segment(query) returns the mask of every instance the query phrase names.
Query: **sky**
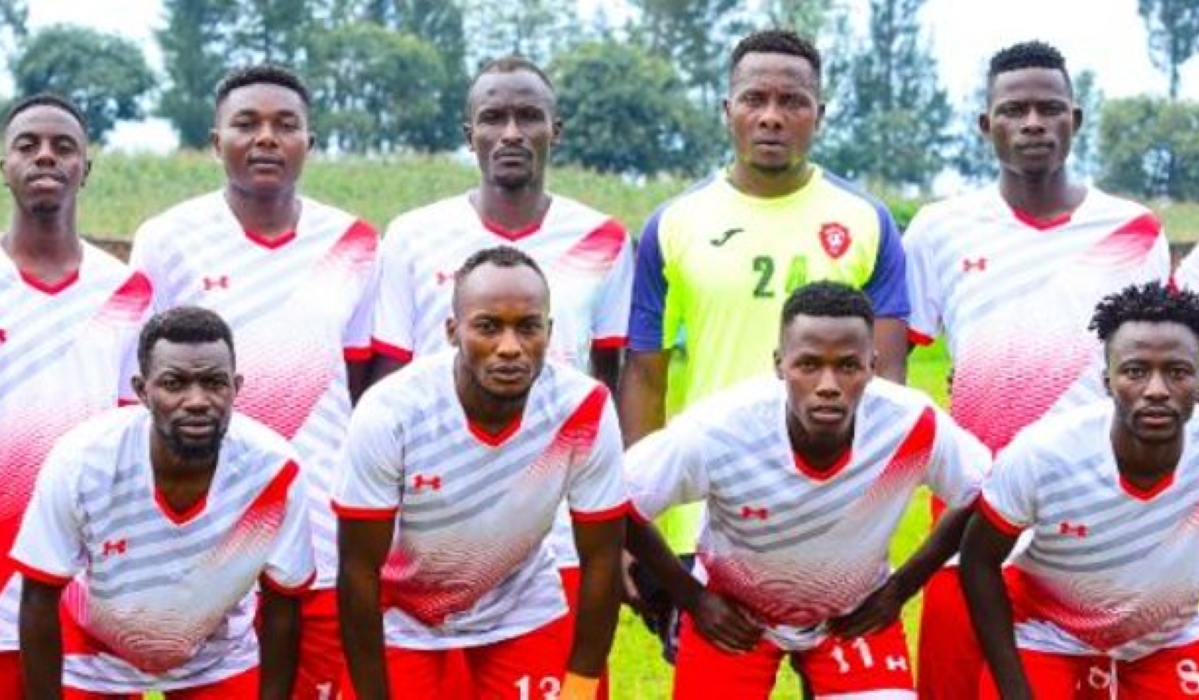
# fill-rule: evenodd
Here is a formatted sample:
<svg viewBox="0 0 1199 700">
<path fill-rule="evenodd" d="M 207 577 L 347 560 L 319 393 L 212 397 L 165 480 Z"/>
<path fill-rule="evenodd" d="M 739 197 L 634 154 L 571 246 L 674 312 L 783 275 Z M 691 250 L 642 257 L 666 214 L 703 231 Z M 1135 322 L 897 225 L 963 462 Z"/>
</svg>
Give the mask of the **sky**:
<svg viewBox="0 0 1199 700">
<path fill-rule="evenodd" d="M 1168 79 L 1149 62 L 1144 25 L 1136 10 L 1136 0 L 927 0 L 919 16 L 945 84 L 955 102 L 964 103 L 981 81 L 988 57 L 1003 46 L 1027 39 L 1041 39 L 1057 46 L 1065 54 L 1071 72 L 1090 69 L 1096 72 L 1099 88 L 1108 99 L 1145 93 L 1164 95 Z M 30 29 L 65 21 L 123 35 L 142 45 L 152 68 L 161 69 L 161 60 L 152 32 L 164 24 L 160 0 L 106 0 L 102 2 L 80 2 L 76 0 L 28 0 Z M 170 128 L 159 119 L 147 124 L 121 124 L 110 138 L 110 146 L 126 150 L 171 150 L 176 142 Z M 1182 97 L 1199 100 L 1199 56 L 1182 68 Z M 865 28 L 867 0 L 849 0 L 861 27 Z M 589 5 L 622 4 L 621 0 L 581 0 Z"/>
</svg>

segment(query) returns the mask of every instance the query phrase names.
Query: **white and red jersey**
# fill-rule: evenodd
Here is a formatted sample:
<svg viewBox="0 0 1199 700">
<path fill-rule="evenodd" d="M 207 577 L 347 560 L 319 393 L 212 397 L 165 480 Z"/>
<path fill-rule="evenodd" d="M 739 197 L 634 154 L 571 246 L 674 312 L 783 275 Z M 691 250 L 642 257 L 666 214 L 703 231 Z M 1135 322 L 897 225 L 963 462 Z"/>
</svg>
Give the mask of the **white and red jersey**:
<svg viewBox="0 0 1199 700">
<path fill-rule="evenodd" d="M 344 442 L 351 409 L 345 362 L 369 359 L 371 313 L 377 285 L 377 235 L 370 226 L 347 213 L 303 197 L 296 232 L 268 240 L 244 230 L 219 191 L 183 203 L 145 222 L 135 236 L 130 263 L 147 273 L 155 285 L 155 306 L 160 310 L 182 305 L 197 305 L 218 312 L 233 329 L 237 367 L 245 380 L 235 408 L 262 422 L 291 441 L 300 456 L 312 494 L 311 513 L 318 566 L 317 588 L 333 587 L 336 576 L 336 518 L 329 509 L 329 495 L 344 458 Z"/>
<path fill-rule="evenodd" d="M 911 313 L 908 330 L 912 341 L 925 345 L 944 332 L 953 365 L 951 412 L 955 419 L 995 452 L 1005 446 L 1020 429 L 1047 414 L 1103 398 L 1101 345 L 1087 326 L 1099 300 L 1131 283 L 1169 279 L 1170 263 L 1167 241 L 1158 218 L 1144 207 L 1089 187 L 1084 201 L 1071 215 L 1039 223 L 1011 208 L 995 186 L 922 208 L 904 235 Z"/>
<path fill-rule="evenodd" d="M 647 522 L 678 503 L 705 502 L 708 515 L 697 549 L 711 589 L 736 600 L 769 626 L 768 636 L 786 650 L 811 649 L 824 638 L 823 622 L 853 609 L 887 579 L 890 541 L 917 487 L 927 485 L 953 508 L 972 503 L 991 458 L 985 447 L 917 391 L 879 379 L 870 381 L 856 411 L 852 445 L 832 469 L 818 473 L 793 451 L 786 428 L 787 409 L 785 384 L 771 376 L 748 380 L 691 407 L 667 426 L 635 444 L 627 453 L 625 472 L 635 517 Z"/>
<path fill-rule="evenodd" d="M 389 225 L 381 250 L 380 296 L 376 306 L 373 342 L 375 351 L 403 361 L 449 348 L 444 322 L 450 317 L 454 273 L 473 252 L 503 244 L 517 247 L 534 259 L 545 273 L 551 292 L 552 333 L 548 357 L 588 372 L 592 347 L 619 348 L 625 346 L 633 276 L 632 242 L 619 222 L 574 200 L 555 194 L 541 224 L 516 232 L 507 232 L 481 219 L 466 193 L 401 215 Z M 562 566 L 578 565 L 568 514 L 562 512 L 551 535 L 551 543 Z"/>
<path fill-rule="evenodd" d="M 129 380 L 136 370 L 136 339 L 151 306 L 151 285 L 145 276 L 133 273 L 111 255 L 85 242 L 78 272 L 51 288 L 20 272 L 9 257 L 0 251 L 0 472 L 4 482 L 0 492 L 0 554 L 7 552 L 14 540 L 42 463 L 57 439 L 85 419 L 118 405 L 118 400 L 137 401 Z M 6 556 L 0 558 L 0 652 L 18 649 L 17 620 L 20 597 L 20 577 Z"/>
<path fill-rule="evenodd" d="M 1013 535 L 1027 529 L 1032 532 L 1029 546 L 1011 560 L 1007 573 L 1018 647 L 1067 654 L 1105 653 L 1122 660 L 1136 659 L 1158 649 L 1177 646 L 1199 639 L 1199 452 L 1199 423 L 1187 423 L 1185 448 L 1174 475 L 1147 493 L 1120 477 L 1110 439 L 1114 410 L 1110 401 L 1077 409 L 1032 426 L 999 455 L 994 471 L 984 484 L 980 510 L 998 528 Z"/>
<path fill-rule="evenodd" d="M 348 466 L 337 490 L 334 507 L 342 519 L 396 519 L 395 539 L 381 574 L 386 644 L 411 649 L 441 649 L 481 645 L 516 637 L 562 616 L 567 609 L 558 571 L 546 538 L 564 498 L 575 521 L 592 522 L 624 517 L 628 506 L 621 471 L 622 449 L 618 423 L 608 392 L 602 385 L 567 365 L 547 362 L 531 389 L 522 415 L 500 434 L 490 435 L 468 420 L 457 396 L 453 374 L 457 353 L 447 352 L 420 359 L 371 388 L 361 400 L 351 422 Z"/>
<path fill-rule="evenodd" d="M 274 432 L 246 417 L 234 415 L 221 445 L 218 464 L 206 496 L 186 512 L 174 512 L 156 488 L 150 458 L 151 417 L 142 406 L 116 409 L 87 421 L 64 436 L 48 457 L 10 556 L 26 577 L 65 586 L 63 610 L 82 628 L 86 641 L 64 641 L 64 685 L 106 693 L 133 693 L 154 688 L 168 690 L 210 684 L 258 665 L 258 645 L 253 626 L 255 585 L 259 582 L 288 594 L 304 591 L 315 576 L 305 490 L 290 445 Z"/>
<path fill-rule="evenodd" d="M 1195 292 L 1199 292 L 1199 246 L 1192 248 L 1180 262 L 1174 272 L 1174 280 L 1178 286 L 1188 289 Z"/>
</svg>

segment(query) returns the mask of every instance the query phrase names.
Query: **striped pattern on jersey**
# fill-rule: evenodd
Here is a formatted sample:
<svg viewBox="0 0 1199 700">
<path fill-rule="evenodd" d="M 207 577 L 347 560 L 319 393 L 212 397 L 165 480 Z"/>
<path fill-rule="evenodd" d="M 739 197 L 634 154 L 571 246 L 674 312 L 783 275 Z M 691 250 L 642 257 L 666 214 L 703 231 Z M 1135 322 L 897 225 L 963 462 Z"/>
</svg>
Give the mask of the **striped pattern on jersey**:
<svg viewBox="0 0 1199 700">
<path fill-rule="evenodd" d="M 709 516 L 697 548 L 711 588 L 736 600 L 772 629 L 767 634 L 785 649 L 808 649 L 823 640 L 822 622 L 853 609 L 887 578 L 890 541 L 915 489 L 925 483 L 955 508 L 971 503 L 989 463 L 989 452 L 920 393 L 876 378 L 869 384 L 856 411 L 853 443 L 843 462 L 824 474 L 810 470 L 792 451 L 786 428 L 786 396 L 784 384 L 771 376 L 750 380 L 692 407 L 665 428 L 636 443 L 626 455 L 626 474 L 635 514 L 645 521 L 680 503 L 705 502 Z"/>
<path fill-rule="evenodd" d="M 912 310 L 910 329 L 913 341 L 926 344 L 943 331 L 953 360 L 952 416 L 994 451 L 1003 448 L 1021 428 L 1048 413 L 1078 406 L 1104 396 L 1101 380 L 1102 357 L 1099 343 L 1087 326 L 1099 299 L 1132 283 L 1168 278 L 1170 262 L 1166 238 L 1156 217 L 1144 207 L 1090 188 L 1081 206 L 1067 218 L 1039 226 L 1012 210 L 993 187 L 923 208 L 904 235 Z"/>
<path fill-rule="evenodd" d="M 532 388 L 521 421 L 498 436 L 489 436 L 469 424 L 454 389 L 453 366 L 457 354 L 450 352 L 422 358 L 368 390 L 356 410 L 350 428 L 349 467 L 337 492 L 335 508 L 342 518 L 396 518 L 395 542 L 382 572 L 387 644 L 398 647 L 432 649 L 478 645 L 510 638 L 544 625 L 566 611 L 559 575 L 545 540 L 561 501 L 566 500 L 575 519 L 589 521 L 623 517 L 627 500 L 621 476 L 621 447 L 618 424 L 605 387 L 567 366 L 548 362 Z"/>
<path fill-rule="evenodd" d="M 548 278 L 554 327 L 547 356 L 589 371 L 591 347 L 622 347 L 625 341 L 632 286 L 632 242 L 620 223 L 569 198 L 555 195 L 540 226 L 507 236 L 484 223 L 465 193 L 402 215 L 390 224 L 380 249 L 380 295 L 375 311 L 373 344 L 376 351 L 402 361 L 449 349 L 443 323 L 450 316 L 454 272 L 472 253 L 501 244 L 514 245 L 535 259 Z M 562 511 L 549 538 L 562 566 L 578 566 L 569 516 Z"/>
<path fill-rule="evenodd" d="M 1032 530 L 1031 545 L 1012 560 L 1008 578 L 1019 647 L 1070 654 L 1107 653 L 1118 659 L 1130 660 L 1199 639 L 1199 450 L 1199 424 L 1188 422 L 1184 452 L 1174 476 L 1151 493 L 1139 491 L 1120 478 L 1111 446 L 1112 403 L 1102 402 L 1053 417 L 1023 432 L 1001 456 L 983 489 L 983 511 L 996 526 L 1012 535 L 1024 529 Z"/>
<path fill-rule="evenodd" d="M 133 398 L 129 380 L 135 370 L 137 335 L 150 307 L 151 287 L 145 276 L 132 273 L 114 257 L 85 242 L 78 276 L 53 290 L 31 282 L 16 269 L 10 258 L 0 252 L 0 467 L 5 485 L 0 491 L 0 554 L 7 553 L 13 542 L 43 461 L 57 439 L 84 419 L 117 405 L 119 398 Z M 20 596 L 20 578 L 6 556 L 0 559 L 0 651 L 17 650 L 17 618 Z"/>
<path fill-rule="evenodd" d="M 268 244 L 244 232 L 219 191 L 185 202 L 146 222 L 136 235 L 130 261 L 154 279 L 156 306 L 161 309 L 190 303 L 217 311 L 233 328 L 239 372 L 246 378 L 235 407 L 290 439 L 301 458 L 312 494 L 311 511 L 319 572 L 317 587 L 332 587 L 336 577 L 336 520 L 328 505 L 334 476 L 340 469 L 351 408 L 344 361 L 368 358 L 371 314 L 376 287 L 377 235 L 369 226 L 342 211 L 305 198 L 295 236 Z"/>
<path fill-rule="evenodd" d="M 66 638 L 64 684 L 102 692 L 137 692 L 153 688 L 177 688 L 208 684 L 258 665 L 253 626 L 255 584 L 260 580 L 286 592 L 302 592 L 315 575 L 303 487 L 291 449 L 281 437 L 246 417 L 234 416 L 220 450 L 220 460 L 207 496 L 187 514 L 172 512 L 155 489 L 149 461 L 150 416 L 141 406 L 117 409 L 86 422 L 66 435 L 49 456 L 11 556 L 25 575 L 52 583 L 66 583 L 63 609 L 82 630 L 81 639 Z"/>
</svg>

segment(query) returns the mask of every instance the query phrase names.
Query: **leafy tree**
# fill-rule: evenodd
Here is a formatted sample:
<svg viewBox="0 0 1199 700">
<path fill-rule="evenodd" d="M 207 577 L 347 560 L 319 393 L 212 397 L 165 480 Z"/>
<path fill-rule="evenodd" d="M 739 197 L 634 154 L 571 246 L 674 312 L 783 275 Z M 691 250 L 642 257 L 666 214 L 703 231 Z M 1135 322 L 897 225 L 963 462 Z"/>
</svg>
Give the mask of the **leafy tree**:
<svg viewBox="0 0 1199 700">
<path fill-rule="evenodd" d="M 978 115 L 987 109 L 987 93 L 985 83 L 980 84 L 959 114 L 955 129 L 954 146 L 951 157 L 951 164 L 965 180 L 975 183 L 987 182 L 995 179 L 998 174 L 998 166 L 991 143 L 978 129 Z"/>
<path fill-rule="evenodd" d="M 439 0 L 394 0 L 398 16 L 397 28 L 427 42 L 436 48 L 442 67 L 442 79 L 437 87 L 438 111 L 435 118 L 411 125 L 409 139 L 413 146 L 424 151 L 448 150 L 462 143 L 461 123 L 468 82 L 466 59 L 467 55 L 463 14 L 458 4 Z"/>
<path fill-rule="evenodd" d="M 1087 69 L 1079 72 L 1073 78 L 1075 102 L 1083 111 L 1083 123 L 1081 129 L 1076 133 L 1071 150 L 1071 169 L 1078 175 L 1087 179 L 1098 171 L 1098 151 L 1099 129 L 1104 97 L 1101 89 L 1098 85 L 1097 76 L 1092 70 Z"/>
<path fill-rule="evenodd" d="M 945 90 L 939 85 L 936 64 L 920 32 L 918 13 L 925 0 L 871 0 L 870 38 L 868 42 L 853 53 L 848 74 L 839 96 L 825 120 L 825 133 L 818 146 L 818 156 L 832 168 L 854 178 L 874 180 L 891 184 L 927 187 L 944 166 L 948 127 L 952 112 Z"/>
<path fill-rule="evenodd" d="M 759 15 L 767 19 L 765 26 L 793 28 L 799 35 L 811 38 L 819 37 L 830 24 L 833 19 L 833 0 L 768 0 Z"/>
<path fill-rule="evenodd" d="M 1199 103 L 1141 96 L 1107 101 L 1103 108 L 1100 126 L 1100 142 L 1101 184 L 1110 189 L 1143 198 L 1166 197 L 1176 200 L 1199 200 Z"/>
<path fill-rule="evenodd" d="M 99 143 L 119 120 L 135 120 L 143 117 L 142 100 L 154 85 L 154 78 L 139 47 L 124 38 L 70 25 L 56 25 L 39 31 L 28 40 L 14 64 L 14 81 L 19 92 L 26 95 L 48 90 L 68 97 L 82 110 L 88 122 L 88 138 Z"/>
<path fill-rule="evenodd" d="M 0 0 L 0 53 L 6 55 L 18 45 L 28 34 L 27 27 L 28 9 L 26 0 Z"/>
<path fill-rule="evenodd" d="M 1138 10 L 1146 25 L 1150 56 L 1155 66 L 1167 73 L 1169 81 L 1169 95 L 1171 99 L 1177 99 L 1180 81 L 1180 67 L 1199 50 L 1199 4 L 1193 0 L 1138 0 Z"/>
<path fill-rule="evenodd" d="M 520 54 L 541 65 L 547 64 L 563 46 L 579 39 L 578 29 L 574 24 L 574 4 L 555 0 L 526 0 L 520 3 L 508 0 L 461 0 L 465 34 L 472 37 L 467 58 L 473 67 L 491 59 L 508 54 Z"/>
<path fill-rule="evenodd" d="M 215 86 L 228 68 L 227 48 L 232 41 L 231 29 L 237 18 L 237 0 L 163 0 L 167 23 L 165 28 L 156 31 L 156 37 L 162 50 L 168 85 L 159 102 L 158 114 L 170 122 L 178 134 L 182 146 L 199 149 L 206 146 L 213 121 L 213 94 Z"/>
<path fill-rule="evenodd" d="M 668 171 L 699 173 L 712 163 L 725 140 L 688 99 L 682 81 L 667 61 L 630 44 L 609 40 L 583 44 L 561 54 L 552 67 L 558 89 L 559 109 L 565 124 L 562 144 L 554 151 L 557 160 L 581 165 L 605 172 L 647 174 Z"/>
</svg>

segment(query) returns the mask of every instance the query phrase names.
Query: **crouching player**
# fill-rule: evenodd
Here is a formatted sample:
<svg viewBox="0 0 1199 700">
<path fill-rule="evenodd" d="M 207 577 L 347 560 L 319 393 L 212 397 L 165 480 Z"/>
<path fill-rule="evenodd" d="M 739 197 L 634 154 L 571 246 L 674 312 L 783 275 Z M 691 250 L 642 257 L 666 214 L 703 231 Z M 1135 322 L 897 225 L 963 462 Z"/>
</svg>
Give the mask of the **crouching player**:
<svg viewBox="0 0 1199 700">
<path fill-rule="evenodd" d="M 197 700 L 258 697 L 288 699 L 295 674 L 300 594 L 315 575 L 303 484 L 289 445 L 280 435 L 230 410 L 242 378 L 235 373 L 233 343 L 228 325 L 210 311 L 182 306 L 152 318 L 140 333 L 135 390 L 144 405 L 113 410 L 81 424 L 58 442 L 45 463 L 11 555 L 25 579 L 20 611 L 22 661 L 28 697 L 79 700 L 126 697 L 161 688 L 169 700 Z M 254 584 L 261 583 L 262 628 L 256 637 Z"/>
<path fill-rule="evenodd" d="M 484 698 L 593 698 L 613 636 L 619 604 L 619 566 L 627 499 L 621 474 L 621 440 L 611 400 L 603 385 L 574 368 L 544 361 L 550 333 L 549 292 L 545 277 L 534 261 L 516 248 L 498 247 L 472 254 L 456 274 L 447 333 L 454 350 L 421 358 L 368 390 L 350 422 L 348 468 L 336 493 L 334 507 L 340 518 L 339 598 L 344 646 L 355 693 L 362 699 L 438 698 L 450 650 L 464 649 L 474 690 Z M 581 566 L 578 616 L 572 643 L 565 632 L 566 598 L 547 538 L 563 498 L 569 503 Z"/>
<path fill-rule="evenodd" d="M 1104 381 L 1111 400 L 1064 413 L 1024 431 L 1000 456 L 963 541 L 961 576 L 975 628 L 989 668 L 980 685 L 980 698 L 1080 698 L 1078 688 L 1107 680 L 1087 677 L 1114 660 L 1117 696 L 1132 698 L 1187 698 L 1199 695 L 1199 425 L 1189 424 L 1199 390 L 1199 295 L 1172 291 L 1159 283 L 1129 287 L 1100 301 L 1090 325 L 1104 343 L 1106 359 Z M 1014 559 L 1005 577 L 1000 568 L 1022 530 L 1032 530 L 1031 545 Z"/>
<path fill-rule="evenodd" d="M 873 377 L 872 310 L 867 296 L 840 283 L 820 282 L 797 289 L 784 304 L 775 376 L 750 380 L 691 408 L 666 428 L 637 443 L 625 457 L 634 515 L 628 534 L 628 550 L 663 581 L 684 615 L 675 674 L 674 697 L 767 698 L 781 660 L 789 654 L 817 697 L 914 698 L 912 672 L 899 614 L 903 605 L 955 551 L 990 457 L 987 450 L 919 392 Z M 697 551 L 709 579 L 704 586 L 681 566 L 649 522 L 673 504 L 705 501 L 710 514 Z M 925 483 L 953 509 L 902 568 L 889 575 L 888 552 L 893 534 L 916 488 Z"/>
</svg>

